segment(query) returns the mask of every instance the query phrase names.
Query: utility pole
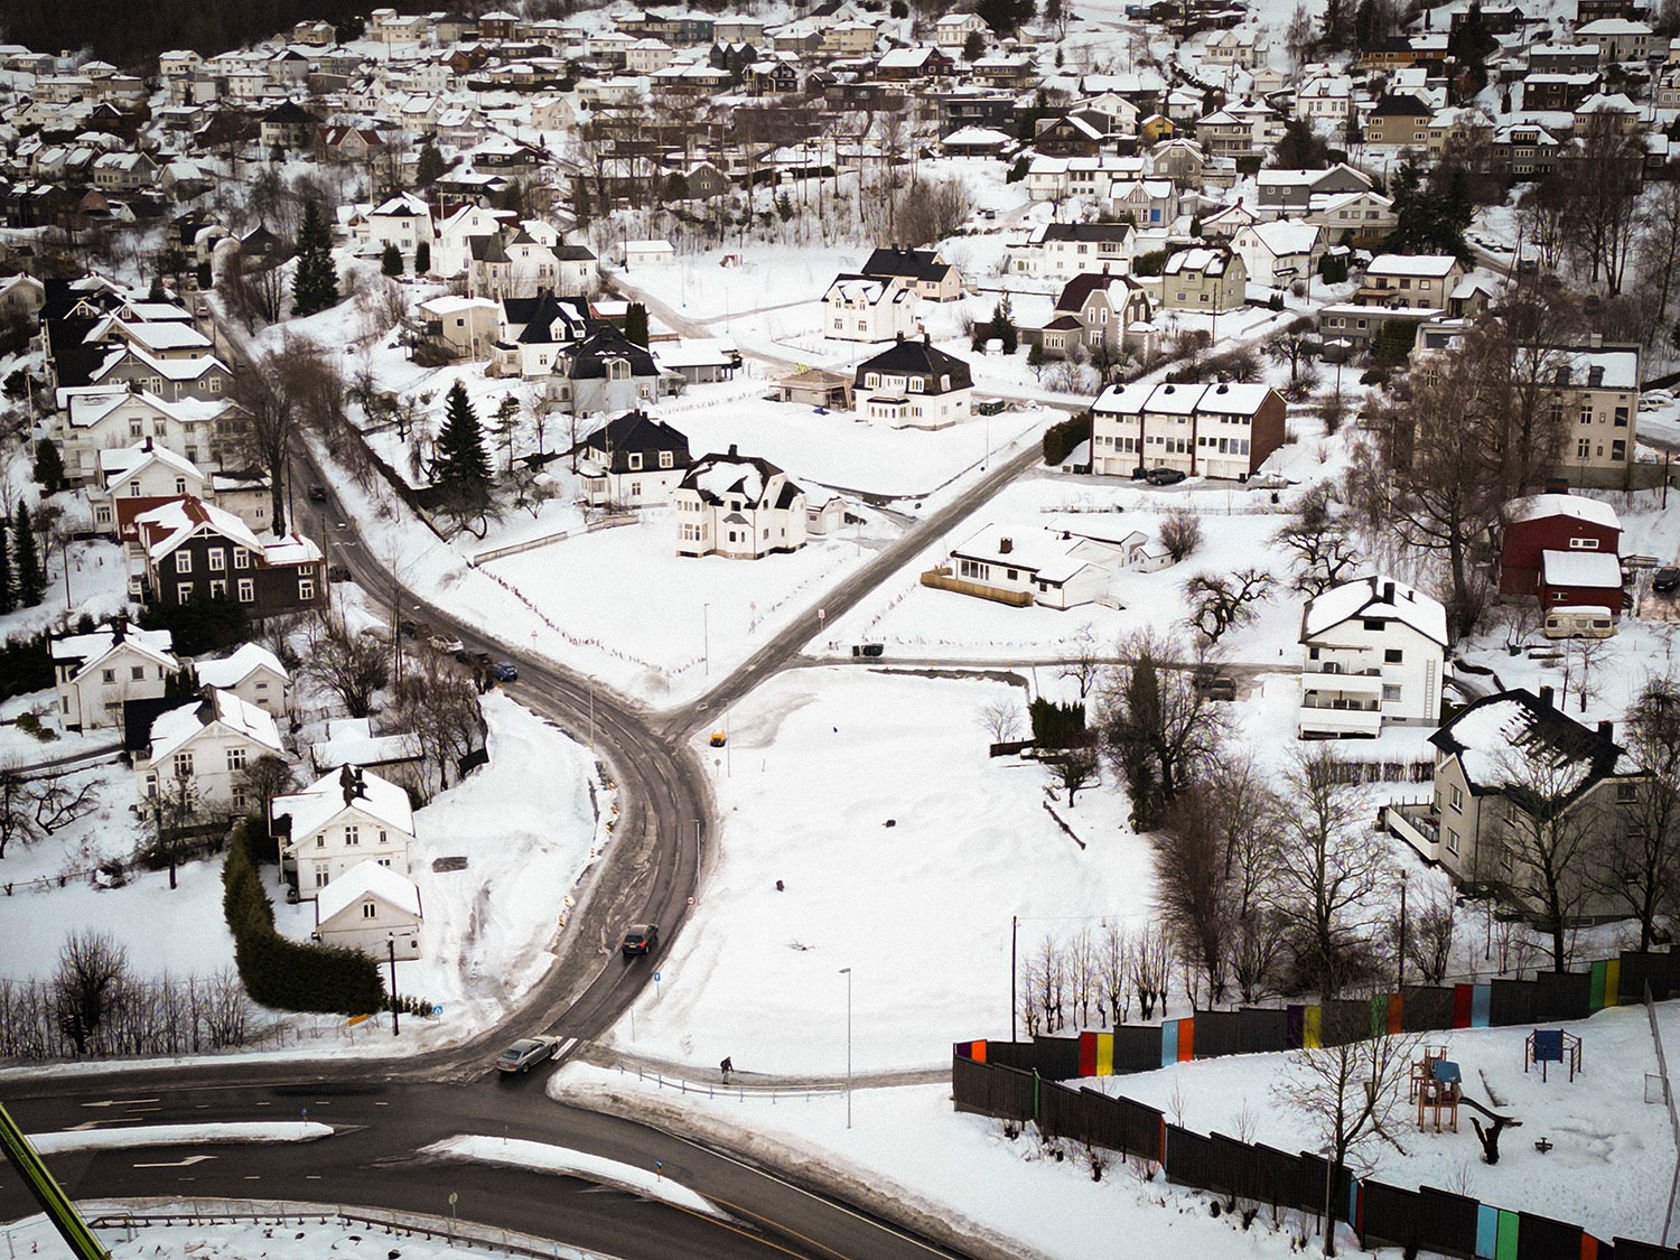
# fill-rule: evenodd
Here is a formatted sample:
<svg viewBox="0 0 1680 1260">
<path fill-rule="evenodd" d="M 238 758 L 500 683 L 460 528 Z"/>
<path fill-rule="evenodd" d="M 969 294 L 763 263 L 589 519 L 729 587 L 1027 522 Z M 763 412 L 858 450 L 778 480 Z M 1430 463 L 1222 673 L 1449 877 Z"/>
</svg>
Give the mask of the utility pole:
<svg viewBox="0 0 1680 1260">
<path fill-rule="evenodd" d="M 852 1128 L 852 967 L 841 968 L 839 972 L 847 977 L 847 1039 L 846 1084 L 847 1118 L 846 1126 L 848 1130 Z"/>
<path fill-rule="evenodd" d="M 1012 915 L 1011 922 L 1011 995 L 1010 1000 L 1011 1042 L 1016 1041 L 1017 1010 L 1018 1006 L 1016 993 L 1017 979 L 1017 968 L 1018 916 Z"/>
<path fill-rule="evenodd" d="M 399 1016 L 397 1000 L 395 943 L 394 931 L 387 931 L 388 955 L 391 974 L 390 995 L 393 1031 L 393 1036 L 399 1035 Z"/>
<path fill-rule="evenodd" d="M 1403 992 L 1406 949 L 1408 872 L 1402 871 L 1400 877 L 1401 882 L 1400 895 L 1400 910 L 1399 927 L 1396 994 Z"/>
</svg>

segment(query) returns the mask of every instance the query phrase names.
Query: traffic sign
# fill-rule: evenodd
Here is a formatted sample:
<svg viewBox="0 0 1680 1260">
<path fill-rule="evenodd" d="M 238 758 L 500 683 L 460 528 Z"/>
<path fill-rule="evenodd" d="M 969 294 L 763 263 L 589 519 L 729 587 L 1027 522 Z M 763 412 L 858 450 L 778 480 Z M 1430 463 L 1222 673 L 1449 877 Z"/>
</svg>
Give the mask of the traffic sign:
<svg viewBox="0 0 1680 1260">
<path fill-rule="evenodd" d="M 657 970 L 653 972 L 653 979 L 656 984 L 660 982 L 662 973 Z"/>
</svg>

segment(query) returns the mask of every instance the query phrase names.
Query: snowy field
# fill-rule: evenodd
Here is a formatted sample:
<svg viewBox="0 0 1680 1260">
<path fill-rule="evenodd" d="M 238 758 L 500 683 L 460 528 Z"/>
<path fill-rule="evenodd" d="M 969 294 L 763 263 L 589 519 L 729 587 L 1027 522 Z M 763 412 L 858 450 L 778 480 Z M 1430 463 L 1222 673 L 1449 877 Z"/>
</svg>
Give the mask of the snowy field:
<svg viewBox="0 0 1680 1260">
<path fill-rule="evenodd" d="M 1147 845 L 1125 827 L 1126 802 L 1114 791 L 1090 791 L 1057 809 L 1088 847 L 1081 849 L 1043 809 L 1046 770 L 988 757 L 979 712 L 994 700 L 1025 695 L 1005 682 L 882 675 L 873 671 L 821 668 L 785 672 L 730 714 L 728 748 L 704 750 L 722 815 L 719 852 L 710 861 L 693 919 L 659 965 L 661 983 L 646 990 L 610 1037 L 616 1047 L 662 1058 L 709 1065 L 731 1055 L 741 1073 L 839 1073 L 845 1067 L 846 966 L 852 969 L 855 1067 L 860 1071 L 938 1065 L 955 1039 L 1008 1025 L 1010 915 L 1022 916 L 1023 949 L 1053 922 L 1145 919 L 1152 885 Z"/>
</svg>

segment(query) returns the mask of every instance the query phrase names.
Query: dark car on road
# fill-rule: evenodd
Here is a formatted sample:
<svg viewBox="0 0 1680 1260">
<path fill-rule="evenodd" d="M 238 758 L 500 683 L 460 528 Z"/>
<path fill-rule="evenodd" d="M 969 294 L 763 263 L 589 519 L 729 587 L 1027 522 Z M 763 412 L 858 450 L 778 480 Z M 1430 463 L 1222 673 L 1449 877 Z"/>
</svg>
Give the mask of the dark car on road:
<svg viewBox="0 0 1680 1260">
<path fill-rule="evenodd" d="M 1168 467 L 1156 467 L 1148 470 L 1144 479 L 1151 485 L 1163 486 L 1176 484 L 1186 479 L 1186 474 L 1181 470 Z"/>
<path fill-rule="evenodd" d="M 1674 567 L 1664 567 L 1658 569 L 1653 576 L 1652 583 L 1652 590 L 1658 593 L 1668 594 L 1680 589 L 1680 568 Z"/>
<path fill-rule="evenodd" d="M 308 499 L 313 502 L 326 502 L 328 498 L 328 494 L 325 486 L 320 484 L 312 484 L 308 486 L 307 495 Z"/>
<path fill-rule="evenodd" d="M 656 950 L 658 942 L 658 927 L 652 924 L 639 924 L 631 926 L 627 931 L 621 947 L 623 956 L 627 959 L 633 957 L 650 955 Z"/>
<path fill-rule="evenodd" d="M 497 661 L 492 667 L 493 677 L 499 682 L 509 682 L 517 680 L 519 676 L 516 666 L 509 661 Z"/>
</svg>

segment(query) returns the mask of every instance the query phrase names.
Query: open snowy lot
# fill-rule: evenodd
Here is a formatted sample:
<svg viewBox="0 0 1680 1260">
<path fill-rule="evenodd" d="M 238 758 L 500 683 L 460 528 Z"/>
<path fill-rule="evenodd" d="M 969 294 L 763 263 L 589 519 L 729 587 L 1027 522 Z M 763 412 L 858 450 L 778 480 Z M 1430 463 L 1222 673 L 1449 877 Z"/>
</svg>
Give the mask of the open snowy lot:
<svg viewBox="0 0 1680 1260">
<path fill-rule="evenodd" d="M 1065 834 L 1043 807 L 1048 773 L 1038 766 L 988 758 L 979 713 L 990 702 L 1026 693 L 1003 681 L 885 675 L 869 669 L 814 668 L 783 673 L 735 709 L 728 719 L 729 746 L 705 750 L 722 816 L 719 852 L 710 856 L 694 917 L 656 968 L 662 975 L 611 1034 L 613 1044 L 643 1054 L 709 1066 L 730 1055 L 742 1073 L 838 1073 L 845 1069 L 846 968 L 851 967 L 855 1067 L 861 1071 L 940 1064 L 953 1040 L 1008 1025 L 1010 915 L 1022 916 L 1022 953 L 1048 929 L 1147 917 L 1153 887 L 1148 846 L 1125 827 L 1126 802 L 1115 792 L 1082 792 L 1074 809 L 1054 805 L 1087 847 Z"/>
</svg>

